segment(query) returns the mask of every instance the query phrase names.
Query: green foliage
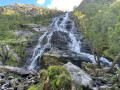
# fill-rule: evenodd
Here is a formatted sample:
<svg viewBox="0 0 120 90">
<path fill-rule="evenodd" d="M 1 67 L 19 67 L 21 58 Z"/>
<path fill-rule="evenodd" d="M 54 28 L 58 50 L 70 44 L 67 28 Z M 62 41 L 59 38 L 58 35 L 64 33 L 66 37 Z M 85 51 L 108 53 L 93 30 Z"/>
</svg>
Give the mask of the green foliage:
<svg viewBox="0 0 120 90">
<path fill-rule="evenodd" d="M 75 21 L 75 22 L 79 28 L 82 32 L 84 36 L 88 41 L 89 42 L 91 47 L 97 56 L 103 56 L 105 54 L 113 58 L 119 53 L 120 49 L 120 41 L 119 43 L 120 35 L 119 37 L 120 31 L 120 13 L 119 9 L 120 9 L 119 3 L 120 5 L 120 0 L 93 0 L 95 1 L 87 0 L 83 0 L 82 4 L 73 11 L 73 13 L 72 17 Z M 85 17 L 82 17 L 81 19 L 82 14 L 85 14 Z"/>
<path fill-rule="evenodd" d="M 120 74 L 120 69 L 118 69 L 118 73 Z"/>
<path fill-rule="evenodd" d="M 22 59 L 21 62 L 26 58 L 25 48 L 28 46 L 28 42 L 24 41 L 25 40 L 31 39 L 31 37 L 35 37 L 37 33 L 30 29 L 33 28 L 28 25 L 31 23 L 35 23 L 43 25 L 48 25 L 50 23 L 50 19 L 53 17 L 58 15 L 62 13 L 62 12 L 57 11 L 55 10 L 51 10 L 47 8 L 41 7 L 39 7 L 35 5 L 30 4 L 30 5 L 25 4 L 27 5 L 22 4 L 14 3 L 13 8 L 8 9 L 7 6 L 3 7 L 0 7 L 0 43 L 3 42 L 4 42 L 8 45 L 11 46 L 11 47 L 16 54 Z M 13 55 L 9 54 L 5 54 L 5 59 L 4 57 L 0 55 L 0 59 L 2 60 L 5 65 L 7 65 L 18 66 L 20 63 L 14 61 L 14 59 Z M 33 32 L 35 34 L 25 37 L 27 36 L 21 35 L 16 35 L 15 31 L 13 30 L 24 30 Z M 24 6 L 32 7 L 34 11 L 35 10 L 37 10 L 36 12 L 38 11 L 42 14 L 35 16 L 37 15 L 32 15 L 35 13 L 29 13 L 27 12 L 31 12 L 25 8 L 23 9 Z M 16 8 L 14 8 L 14 5 L 17 5 L 19 7 L 23 7 L 16 10 Z M 0 47 L 1 49 L 1 45 Z"/>
<path fill-rule="evenodd" d="M 115 74 L 112 78 L 113 81 L 116 82 L 117 82 L 118 78 Z"/>
<path fill-rule="evenodd" d="M 68 89 L 66 88 L 70 87 L 71 83 L 71 79 L 68 71 L 66 71 L 68 70 L 63 67 L 59 66 L 52 66 L 48 68 L 48 74 L 49 78 L 50 78 L 54 79 L 51 81 L 52 88 L 57 88 L 58 87 L 63 88 L 66 89 L 64 88 Z"/>
<path fill-rule="evenodd" d="M 31 90 L 44 90 L 45 89 L 46 90 L 46 88 L 52 88 L 50 89 L 54 90 L 59 88 L 59 90 L 70 90 L 71 88 L 72 80 L 70 75 L 68 71 L 64 67 L 60 66 L 51 66 L 47 69 L 49 70 L 41 70 L 39 74 L 39 77 L 41 81 L 38 85 L 33 86 L 28 89 Z M 51 85 L 51 87 L 45 87 L 48 86 Z"/>
<path fill-rule="evenodd" d="M 15 78 L 20 78 L 22 76 L 18 75 L 14 75 Z"/>
<path fill-rule="evenodd" d="M 19 64 L 18 62 L 10 60 L 6 60 L 4 64 L 6 65 L 13 66 L 17 67 Z"/>
</svg>

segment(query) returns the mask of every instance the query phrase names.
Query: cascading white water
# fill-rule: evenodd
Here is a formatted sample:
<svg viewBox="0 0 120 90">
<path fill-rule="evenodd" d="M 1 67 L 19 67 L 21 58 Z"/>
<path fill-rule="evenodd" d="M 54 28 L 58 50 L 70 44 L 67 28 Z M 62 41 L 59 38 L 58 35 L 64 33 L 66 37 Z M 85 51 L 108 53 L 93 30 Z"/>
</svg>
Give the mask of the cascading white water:
<svg viewBox="0 0 120 90">
<path fill-rule="evenodd" d="M 51 22 L 50 28 L 52 28 L 52 30 L 49 34 L 47 30 L 39 39 L 38 45 L 35 47 L 34 52 L 31 59 L 30 60 L 31 63 L 30 64 L 28 68 L 28 70 L 29 70 L 33 69 L 36 65 L 36 64 L 38 57 L 41 57 L 44 52 L 44 51 L 48 46 L 52 48 L 51 45 L 50 41 L 53 34 L 53 32 L 58 31 L 64 32 L 64 33 L 68 34 L 68 35 L 71 40 L 71 42 L 69 42 L 68 49 L 72 51 L 77 53 L 83 57 L 86 57 L 92 61 L 90 62 L 96 63 L 94 59 L 94 56 L 90 54 L 81 52 L 81 43 L 80 38 L 83 37 L 78 35 L 80 34 L 75 34 L 78 32 L 76 26 L 75 28 L 75 24 L 74 21 L 69 18 L 69 13 L 66 13 L 66 14 L 59 17 L 54 18 L 52 24 Z M 106 59 L 102 57 L 100 59 L 101 61 L 106 63 L 111 64 L 111 62 L 110 62 Z M 46 36 L 47 38 L 47 43 L 43 45 L 42 44 L 43 40 Z"/>
<path fill-rule="evenodd" d="M 41 58 L 42 54 L 43 54 L 45 49 L 49 46 L 50 46 L 50 41 L 52 33 L 52 32 L 49 34 L 48 35 L 46 34 L 49 32 L 46 31 L 39 39 L 38 45 L 34 48 L 34 50 L 31 60 L 30 58 L 31 63 L 28 67 L 28 71 L 29 70 L 33 69 L 36 65 L 36 64 L 38 57 Z M 47 43 L 44 45 L 41 44 L 43 40 L 46 35 L 48 40 L 47 39 Z"/>
</svg>

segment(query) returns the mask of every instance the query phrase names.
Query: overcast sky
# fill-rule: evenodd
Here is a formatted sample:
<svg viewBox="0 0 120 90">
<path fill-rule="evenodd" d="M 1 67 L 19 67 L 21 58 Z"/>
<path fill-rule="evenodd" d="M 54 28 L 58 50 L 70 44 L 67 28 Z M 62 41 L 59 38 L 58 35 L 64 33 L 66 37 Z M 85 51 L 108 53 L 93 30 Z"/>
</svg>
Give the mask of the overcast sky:
<svg viewBox="0 0 120 90">
<path fill-rule="evenodd" d="M 2 6 L 14 3 L 18 3 L 29 4 L 35 4 L 39 6 L 47 7 L 51 8 L 55 8 L 55 7 L 60 10 L 66 10 L 70 11 L 73 10 L 74 6 L 78 6 L 81 2 L 83 0 L 0 0 L 0 5 Z"/>
</svg>

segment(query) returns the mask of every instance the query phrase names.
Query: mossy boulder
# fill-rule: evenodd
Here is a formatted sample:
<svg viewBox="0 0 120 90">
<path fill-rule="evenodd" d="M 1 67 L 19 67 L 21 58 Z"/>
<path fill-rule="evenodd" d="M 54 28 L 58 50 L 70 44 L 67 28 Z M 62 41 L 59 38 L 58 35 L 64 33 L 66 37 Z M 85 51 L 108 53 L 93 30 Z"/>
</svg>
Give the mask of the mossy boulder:
<svg viewBox="0 0 120 90">
<path fill-rule="evenodd" d="M 39 78 L 41 82 L 37 85 L 30 87 L 29 90 L 48 90 L 49 87 L 49 90 L 71 90 L 72 82 L 71 76 L 70 75 L 68 71 L 68 70 L 61 66 L 52 66 L 47 69 L 49 70 L 41 70 L 39 74 Z"/>
<path fill-rule="evenodd" d="M 58 57 L 50 55 L 46 55 L 44 54 L 41 59 L 41 62 L 44 68 L 48 68 L 49 66 L 58 65 L 63 65 L 69 61 L 70 61 L 70 58 L 66 57 L 61 57 L 63 56 Z"/>
</svg>

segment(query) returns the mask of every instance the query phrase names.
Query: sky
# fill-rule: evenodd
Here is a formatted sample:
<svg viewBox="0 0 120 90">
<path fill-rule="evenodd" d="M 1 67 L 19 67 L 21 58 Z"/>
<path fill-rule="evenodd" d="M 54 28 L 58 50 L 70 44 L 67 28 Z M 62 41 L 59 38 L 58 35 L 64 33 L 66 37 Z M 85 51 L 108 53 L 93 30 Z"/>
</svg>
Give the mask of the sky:
<svg viewBox="0 0 120 90">
<path fill-rule="evenodd" d="M 38 6 L 47 7 L 52 8 L 56 8 L 60 10 L 64 10 L 65 12 L 65 10 L 70 11 L 72 11 L 74 7 L 79 5 L 80 4 L 82 0 L 0 0 L 0 6 L 3 6 L 14 3 L 30 4 L 34 4 Z"/>
</svg>

